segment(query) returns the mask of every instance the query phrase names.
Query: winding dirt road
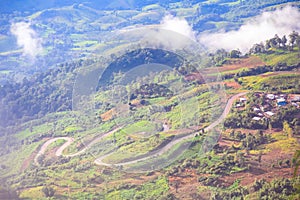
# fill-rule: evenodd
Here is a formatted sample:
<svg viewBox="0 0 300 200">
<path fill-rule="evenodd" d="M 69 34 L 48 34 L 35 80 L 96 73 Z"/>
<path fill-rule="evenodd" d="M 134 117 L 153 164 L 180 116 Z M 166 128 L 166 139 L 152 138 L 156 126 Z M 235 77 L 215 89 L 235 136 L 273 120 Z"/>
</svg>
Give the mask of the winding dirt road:
<svg viewBox="0 0 300 200">
<path fill-rule="evenodd" d="M 63 151 L 70 145 L 71 145 L 74 140 L 73 138 L 69 137 L 61 137 L 53 138 L 44 143 L 42 146 L 34 159 L 35 164 L 39 166 L 38 159 L 39 157 L 44 154 L 48 146 L 52 143 L 56 141 L 62 139 L 67 141 L 56 151 L 55 155 L 58 156 L 72 157 L 77 156 L 83 153 L 87 150 L 92 146 L 103 139 L 104 138 L 123 128 L 124 127 L 117 127 L 115 129 L 104 134 L 95 139 L 83 148 L 83 149 L 76 153 L 67 155 L 63 155 Z M 169 150 L 175 145 L 183 141 L 194 137 L 195 136 L 194 132 L 196 131 L 191 131 L 187 136 L 179 138 L 175 140 L 173 140 L 165 146 L 157 151 L 153 152 L 153 154 L 131 161 L 120 163 L 115 164 L 111 164 L 103 162 L 104 159 L 112 154 L 113 154 L 113 152 L 102 156 L 98 158 L 93 162 L 98 165 L 109 166 L 117 166 L 133 164 L 155 157 L 159 156 L 165 153 Z M 223 112 L 219 118 L 203 130 L 207 131 L 211 130 L 222 122 L 229 113 L 234 101 L 238 98 L 248 93 L 246 92 L 242 92 L 244 93 L 239 93 L 229 98 Z"/>
<path fill-rule="evenodd" d="M 195 134 L 188 134 L 190 135 L 173 140 L 165 146 L 158 151 L 148 156 L 138 159 L 131 161 L 114 164 L 111 164 L 103 162 L 103 158 L 104 159 L 114 153 L 111 153 L 107 154 L 100 157 L 95 160 L 94 163 L 98 165 L 111 166 L 117 166 L 133 164 L 144 161 L 150 158 L 159 156 L 165 153 L 169 150 L 175 145 L 185 140 L 195 137 Z M 248 93 L 247 92 L 243 92 L 235 95 L 228 99 L 227 103 L 221 116 L 214 122 L 204 129 L 206 131 L 208 131 L 212 129 L 221 123 L 229 113 L 234 101 L 241 96 L 243 96 Z M 194 131 L 190 132 L 193 133 L 194 133 Z"/>
<path fill-rule="evenodd" d="M 50 139 L 42 145 L 42 146 L 37 154 L 34 159 L 34 163 L 37 165 L 39 165 L 38 160 L 39 157 L 44 154 L 49 145 L 54 142 L 58 140 L 66 140 L 66 141 L 55 153 L 55 154 L 58 158 L 59 156 L 72 157 L 77 156 L 83 153 L 93 145 L 98 142 L 102 140 L 104 138 L 116 132 L 122 128 L 124 127 L 118 127 L 113 130 L 106 133 L 98 137 L 91 142 L 83 148 L 83 149 L 76 153 L 67 155 L 63 155 L 63 151 L 70 145 L 71 145 L 74 140 L 73 138 L 69 137 L 59 137 Z"/>
<path fill-rule="evenodd" d="M 65 148 L 70 145 L 73 141 L 73 138 L 67 137 L 56 137 L 58 138 L 54 138 L 50 139 L 43 144 L 40 148 L 39 152 L 36 155 L 34 159 L 34 163 L 37 165 L 39 165 L 38 158 L 45 153 L 48 146 L 54 142 L 58 140 L 64 140 L 68 141 L 64 143 L 56 152 L 56 156 L 58 156 L 62 155 L 63 147 Z"/>
</svg>

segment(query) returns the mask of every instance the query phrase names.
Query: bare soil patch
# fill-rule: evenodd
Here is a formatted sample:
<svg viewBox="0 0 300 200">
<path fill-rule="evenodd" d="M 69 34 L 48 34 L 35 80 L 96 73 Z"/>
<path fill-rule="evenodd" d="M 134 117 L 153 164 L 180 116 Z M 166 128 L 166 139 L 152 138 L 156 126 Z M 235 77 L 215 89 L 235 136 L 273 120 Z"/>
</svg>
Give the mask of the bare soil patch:
<svg viewBox="0 0 300 200">
<path fill-rule="evenodd" d="M 224 64 L 223 66 L 219 67 L 213 67 L 205 69 L 205 73 L 210 74 L 216 72 L 216 71 L 221 72 L 229 71 L 238 69 L 243 68 L 256 68 L 254 67 L 265 65 L 265 61 L 264 63 L 259 57 L 255 56 L 251 56 L 251 57 L 239 59 L 233 59 L 228 63 L 230 64 Z"/>
</svg>

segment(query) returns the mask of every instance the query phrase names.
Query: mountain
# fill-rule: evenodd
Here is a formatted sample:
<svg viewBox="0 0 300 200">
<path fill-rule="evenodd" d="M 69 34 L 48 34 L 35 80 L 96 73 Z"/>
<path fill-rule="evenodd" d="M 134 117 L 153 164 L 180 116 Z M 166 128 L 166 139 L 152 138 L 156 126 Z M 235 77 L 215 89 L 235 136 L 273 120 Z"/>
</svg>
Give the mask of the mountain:
<svg viewBox="0 0 300 200">
<path fill-rule="evenodd" d="M 74 1 L 41 0 L 9 1 L 0 1 L 0 199 L 211 199 L 299 199 L 299 181 L 297 169 L 299 164 L 300 134 L 300 36 L 298 30 L 289 30 L 296 25 L 300 2 L 292 0 L 248 0 L 199 0 L 164 0 Z M 283 34 L 270 35 L 256 31 L 254 37 L 267 39 L 257 43 L 247 42 L 245 49 L 216 49 L 218 43 L 235 44 L 248 39 L 249 26 L 261 29 L 274 28 L 274 25 L 290 29 Z M 269 12 L 288 6 L 288 12 Z M 204 34 L 208 39 L 199 44 L 198 38 Z M 222 41 L 218 35 L 231 36 Z M 280 18 L 290 26 L 282 25 Z M 162 32 L 159 27 L 167 28 Z"/>
<path fill-rule="evenodd" d="M 70 1 L 68 0 L 54 0 L 50 1 L 32 0 L 19 1 L 17 0 L 9 1 L 5 0 L 0 3 L 1 8 L 0 11 L 2 13 L 10 13 L 15 11 L 22 12 L 32 13 L 47 9 L 53 8 L 57 8 L 74 5 L 75 4 L 82 4 L 94 8 L 101 10 L 106 9 L 122 9 L 120 10 L 127 9 L 139 9 L 144 6 L 157 3 L 163 5 L 167 5 L 170 3 L 181 2 L 177 0 L 161 0 L 157 1 L 151 0 L 140 1 L 136 0 L 116 0 L 110 1 L 106 0 L 98 1 L 90 1 L 92 0 L 81 2 L 83 1 L 75 0 Z"/>
<path fill-rule="evenodd" d="M 279 7 L 288 3 L 291 5 L 299 5 L 297 1 L 278 0 L 258 1 L 235 1 L 231 0 L 213 1 L 152 1 L 89 1 L 85 2 L 73 1 L 30 1 L 26 2 L 14 1 L 1 1 L 0 38 L 0 68 L 3 72 L 0 77 L 6 76 L 8 72 L 16 72 L 26 74 L 31 74 L 35 71 L 42 71 L 50 67 L 54 67 L 57 63 L 62 63 L 71 59 L 86 58 L 94 56 L 100 53 L 102 49 L 107 48 L 107 44 L 112 32 L 130 27 L 160 24 L 166 15 L 171 13 L 172 15 L 186 19 L 196 33 L 200 33 L 205 31 L 234 30 L 238 29 L 244 21 L 250 17 L 255 16 L 267 9 L 272 10 L 277 6 Z M 11 29 L 13 24 L 17 27 L 21 28 L 19 22 L 24 22 L 28 24 L 27 32 L 35 32 L 32 38 L 40 49 L 34 51 L 34 57 L 30 56 L 22 50 L 22 44 L 17 44 L 17 37 L 21 43 L 22 33 L 18 32 L 13 34 Z M 30 49 L 33 45 L 29 45 L 25 49 Z M 112 5 L 122 7 L 121 9 L 113 6 Z"/>
</svg>

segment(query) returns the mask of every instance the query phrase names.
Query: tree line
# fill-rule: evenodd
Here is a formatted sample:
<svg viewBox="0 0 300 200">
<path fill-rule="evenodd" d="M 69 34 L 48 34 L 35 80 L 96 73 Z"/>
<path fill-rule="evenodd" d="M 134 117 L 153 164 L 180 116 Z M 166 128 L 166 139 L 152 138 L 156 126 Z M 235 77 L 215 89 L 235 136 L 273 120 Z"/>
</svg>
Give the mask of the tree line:
<svg viewBox="0 0 300 200">
<path fill-rule="evenodd" d="M 265 43 L 262 42 L 258 44 L 254 44 L 252 48 L 250 49 L 249 54 L 254 54 L 270 52 L 272 48 L 276 49 L 280 49 L 292 51 L 297 47 L 299 51 L 300 47 L 300 36 L 298 32 L 294 31 L 288 35 L 288 37 L 285 35 L 281 37 L 279 37 L 276 33 L 274 37 L 265 41 Z"/>
</svg>

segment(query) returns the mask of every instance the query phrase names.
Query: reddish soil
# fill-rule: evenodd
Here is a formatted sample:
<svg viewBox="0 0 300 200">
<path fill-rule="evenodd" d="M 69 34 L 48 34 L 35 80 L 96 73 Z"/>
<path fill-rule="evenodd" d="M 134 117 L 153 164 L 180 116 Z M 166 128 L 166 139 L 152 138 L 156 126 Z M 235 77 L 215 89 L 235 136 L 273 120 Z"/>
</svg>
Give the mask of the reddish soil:
<svg viewBox="0 0 300 200">
<path fill-rule="evenodd" d="M 251 155 L 251 154 L 246 157 L 246 165 L 250 164 L 250 169 L 246 172 L 242 172 L 236 173 L 220 178 L 220 182 L 225 186 L 229 186 L 235 182 L 236 180 L 240 180 L 240 184 L 244 186 L 253 184 L 252 183 L 256 180 L 264 179 L 270 182 L 272 179 L 281 177 L 290 178 L 292 177 L 292 168 L 288 166 L 283 162 L 281 168 L 278 164 L 278 161 L 281 160 L 283 161 L 287 159 L 292 159 L 293 153 L 289 153 L 283 152 L 279 149 L 274 149 L 269 152 L 262 155 L 261 164 L 257 160 L 259 155 Z M 224 148 L 228 147 L 235 143 L 234 141 L 223 139 L 219 143 L 220 146 Z M 247 134 L 247 133 L 256 134 L 258 130 L 239 129 L 235 129 L 235 132 L 240 131 Z M 273 129 L 264 131 L 265 134 L 270 134 L 281 130 Z"/>
<path fill-rule="evenodd" d="M 256 68 L 254 67 L 265 65 L 265 64 L 260 58 L 255 56 L 250 56 L 252 57 L 241 59 L 232 59 L 229 64 L 226 64 L 220 67 L 214 67 L 205 69 L 205 73 L 209 74 L 213 73 L 217 71 L 222 72 L 233 70 L 241 68 L 246 68 L 244 67 L 251 68 Z"/>
<path fill-rule="evenodd" d="M 292 158 L 294 152 L 288 152 L 290 153 L 283 152 L 279 149 L 274 149 L 269 152 L 262 155 L 262 159 L 260 163 L 258 161 L 258 155 L 249 154 L 246 158 L 246 166 L 250 165 L 250 169 L 244 172 L 240 172 L 229 175 L 224 176 L 219 178 L 219 184 L 227 187 L 233 184 L 236 180 L 240 180 L 240 185 L 245 186 L 249 186 L 253 184 L 255 180 L 265 179 L 269 182 L 274 179 L 282 177 L 287 178 L 292 178 L 293 170 L 290 166 L 287 166 L 284 160 Z M 199 183 L 191 181 L 185 185 L 183 184 L 179 185 L 179 189 L 180 193 L 187 193 L 191 194 L 193 189 L 199 187 Z M 219 141 L 219 145 L 224 148 L 228 148 L 234 144 L 240 143 L 233 140 L 228 140 L 223 138 Z M 250 133 L 254 134 L 257 133 L 257 130 L 236 129 L 235 131 L 240 131 L 244 133 Z M 210 199 L 210 193 L 201 191 L 201 199 Z M 265 131 L 265 134 L 270 134 L 281 130 L 272 129 Z M 284 161 L 280 167 L 278 163 L 279 160 Z M 197 178 L 197 175 L 192 175 L 193 177 L 196 176 Z M 184 198 L 187 199 L 193 199 L 191 198 Z M 179 194 L 177 197 L 181 197 Z"/>
<path fill-rule="evenodd" d="M 38 147 L 29 157 L 24 160 L 20 169 L 21 173 L 22 172 L 28 168 L 31 162 L 33 162 L 33 161 L 35 157 L 38 152 L 38 149 L 41 147 Z M 43 141 L 46 141 L 50 138 L 44 138 Z"/>
<path fill-rule="evenodd" d="M 281 167 L 278 166 L 277 161 L 280 160 L 288 159 L 292 158 L 292 154 L 289 154 L 283 153 L 279 150 L 275 150 L 271 152 L 263 155 L 262 157 L 262 161 L 260 164 L 257 160 L 257 156 L 255 155 L 251 155 L 247 158 L 252 160 L 246 163 L 251 165 L 250 169 L 246 172 L 241 172 L 232 174 L 227 176 L 223 176 L 220 180 L 224 185 L 229 186 L 235 182 L 236 180 L 240 180 L 240 184 L 243 186 L 251 185 L 255 180 L 266 179 L 264 180 L 270 181 L 276 178 L 283 177 L 287 178 L 291 178 L 292 176 L 292 168 L 289 167 L 288 168 L 284 162 Z M 274 166 L 276 167 L 272 168 L 272 164 L 276 165 Z"/>
<path fill-rule="evenodd" d="M 34 151 L 30 156 L 23 161 L 20 171 L 22 172 L 26 170 L 29 166 L 31 162 L 33 162 L 34 159 L 37 153 L 37 151 Z"/>
<path fill-rule="evenodd" d="M 228 87 L 235 89 L 240 89 L 241 87 L 241 85 L 234 81 L 230 82 L 226 82 L 225 85 Z"/>
<path fill-rule="evenodd" d="M 115 115 L 115 109 L 112 109 L 108 111 L 100 115 L 100 116 L 103 122 L 104 121 L 110 121 L 108 120 L 112 119 L 113 115 Z"/>
<path fill-rule="evenodd" d="M 168 182 L 169 180 L 170 192 L 173 194 L 179 199 L 202 199 L 204 198 L 200 198 L 199 192 L 198 187 L 199 189 L 200 184 L 198 181 L 198 175 L 197 175 L 195 170 L 186 170 L 179 176 L 170 176 Z M 198 195 L 198 196 L 196 195 L 197 193 Z"/>
</svg>

